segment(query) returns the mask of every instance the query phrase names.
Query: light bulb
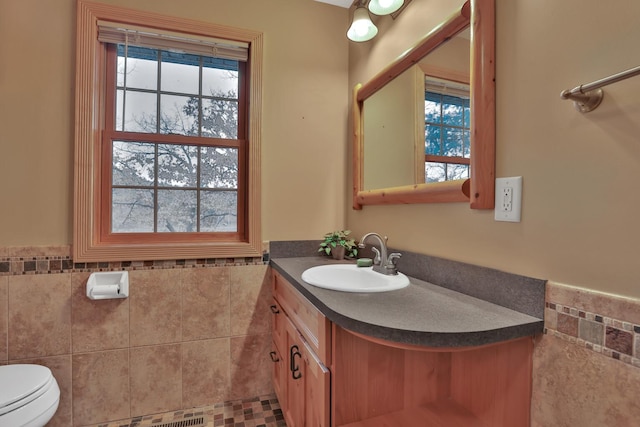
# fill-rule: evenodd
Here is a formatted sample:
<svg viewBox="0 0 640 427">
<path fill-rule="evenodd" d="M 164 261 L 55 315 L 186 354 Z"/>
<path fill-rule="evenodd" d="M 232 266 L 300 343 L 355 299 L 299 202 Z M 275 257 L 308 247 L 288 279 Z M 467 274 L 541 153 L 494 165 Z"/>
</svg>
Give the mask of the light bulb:
<svg viewBox="0 0 640 427">
<path fill-rule="evenodd" d="M 354 12 L 353 22 L 348 31 L 347 36 L 351 41 L 362 42 L 370 40 L 377 34 L 378 30 L 371 20 L 368 13 L 367 9 L 363 7 L 358 7 Z"/>
<path fill-rule="evenodd" d="M 355 31 L 356 35 L 360 38 L 366 35 L 367 33 L 367 25 L 357 24 L 355 26 Z"/>
<path fill-rule="evenodd" d="M 371 0 L 368 6 L 369 10 L 373 13 L 377 15 L 385 15 L 393 13 L 400 9 L 404 5 L 404 0 Z"/>
</svg>

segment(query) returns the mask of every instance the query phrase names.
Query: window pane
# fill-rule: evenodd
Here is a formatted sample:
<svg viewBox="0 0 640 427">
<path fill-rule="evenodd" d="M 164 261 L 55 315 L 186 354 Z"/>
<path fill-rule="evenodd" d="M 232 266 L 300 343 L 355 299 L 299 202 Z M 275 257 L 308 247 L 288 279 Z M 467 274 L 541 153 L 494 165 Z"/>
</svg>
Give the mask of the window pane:
<svg viewBox="0 0 640 427">
<path fill-rule="evenodd" d="M 201 147 L 201 188 L 225 188 L 234 189 L 238 188 L 238 150 L 233 148 L 211 147 Z"/>
<path fill-rule="evenodd" d="M 234 99 L 238 99 L 238 72 L 236 71 L 205 67 L 202 72 L 202 94 L 205 96 L 209 96 L 222 97 Z"/>
<path fill-rule="evenodd" d="M 197 184 L 197 170 L 198 156 L 197 158 L 198 147 L 194 146 L 171 144 L 158 144 L 158 186 L 181 187 L 195 187 Z"/>
<path fill-rule="evenodd" d="M 160 134 L 172 134 L 198 136 L 198 99 L 194 97 L 179 96 L 173 95 L 161 95 L 161 109 L 160 113 L 161 117 L 160 128 Z"/>
<path fill-rule="evenodd" d="M 449 125 L 463 127 L 463 116 L 464 110 L 462 100 L 461 98 L 450 96 L 443 96 L 443 123 Z"/>
<path fill-rule="evenodd" d="M 441 182 L 446 180 L 446 163 L 426 162 L 425 165 L 425 182 L 429 183 L 432 182 Z"/>
<path fill-rule="evenodd" d="M 470 122 L 471 114 L 470 103 L 468 99 L 464 101 L 464 127 L 468 129 L 470 128 Z"/>
<path fill-rule="evenodd" d="M 116 107 L 115 130 L 118 131 L 124 131 L 124 126 L 123 117 L 122 117 L 124 105 L 124 90 L 116 90 Z"/>
<path fill-rule="evenodd" d="M 441 182 L 447 180 L 452 180 L 465 179 L 469 178 L 469 166 L 462 164 L 441 163 L 431 162 L 425 162 L 425 182 Z"/>
<path fill-rule="evenodd" d="M 154 90 L 157 88 L 157 60 L 139 59 L 129 56 L 126 62 L 126 83 L 125 80 L 125 60 L 124 56 L 118 56 L 117 86 L 122 87 L 126 85 L 127 88 L 134 88 Z M 146 49 L 152 52 L 151 56 L 157 57 L 157 51 L 152 49 Z"/>
<path fill-rule="evenodd" d="M 463 157 L 468 158 L 470 158 L 470 131 L 466 130 L 463 132 L 464 146 L 463 153 Z"/>
<path fill-rule="evenodd" d="M 425 96 L 425 121 L 431 123 L 441 123 L 441 95 L 429 92 L 427 92 Z"/>
<path fill-rule="evenodd" d="M 469 166 L 462 164 L 447 164 L 447 180 L 467 179 L 469 176 Z"/>
<path fill-rule="evenodd" d="M 162 51 L 161 76 L 161 91 L 189 94 L 199 94 L 199 56 Z"/>
<path fill-rule="evenodd" d="M 219 99 L 203 99 L 202 137 L 210 137 L 230 139 L 237 139 L 238 121 L 238 105 L 237 101 L 231 101 Z"/>
<path fill-rule="evenodd" d="M 203 191 L 201 194 L 201 231 L 208 232 L 237 232 L 237 193 L 234 191 Z"/>
<path fill-rule="evenodd" d="M 457 128 L 443 127 L 444 136 L 443 140 L 444 146 L 444 155 L 449 156 L 463 156 L 463 149 L 464 137 L 463 130 Z"/>
<path fill-rule="evenodd" d="M 425 127 L 425 154 L 436 155 L 441 155 L 441 127 L 428 124 Z"/>
<path fill-rule="evenodd" d="M 125 120 L 124 127 L 124 131 L 152 133 L 156 133 L 156 96 L 157 95 L 129 90 L 124 93 L 124 114 Z M 122 117 L 122 111 L 116 111 L 116 117 Z"/>
<path fill-rule="evenodd" d="M 193 190 L 158 190 L 158 232 L 197 232 L 197 192 Z"/>
<path fill-rule="evenodd" d="M 125 85 L 125 55 L 127 56 L 126 85 L 129 88 L 155 89 L 157 86 L 157 64 L 158 50 L 134 46 L 126 46 L 120 43 L 117 47 L 118 62 L 117 77 L 117 84 L 120 88 Z"/>
<path fill-rule="evenodd" d="M 111 227 L 113 233 L 152 232 L 154 231 L 153 215 L 154 211 L 154 199 L 152 190 L 128 189 L 113 189 L 112 194 L 112 222 Z"/>
<path fill-rule="evenodd" d="M 155 147 L 151 144 L 136 142 L 132 142 L 114 141 L 112 145 L 112 181 L 113 185 L 129 186 L 153 186 L 154 181 Z"/>
</svg>

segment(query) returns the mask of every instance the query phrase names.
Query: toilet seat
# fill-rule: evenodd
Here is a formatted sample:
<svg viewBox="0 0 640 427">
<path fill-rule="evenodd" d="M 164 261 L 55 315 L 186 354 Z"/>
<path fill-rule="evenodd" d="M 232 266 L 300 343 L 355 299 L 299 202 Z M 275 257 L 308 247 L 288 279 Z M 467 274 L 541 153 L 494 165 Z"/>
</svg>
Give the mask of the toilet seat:
<svg viewBox="0 0 640 427">
<path fill-rule="evenodd" d="M 48 368 L 38 365 L 9 365 L 0 367 L 0 426 L 42 426 L 54 415 L 59 403 L 60 392 L 57 382 Z"/>
</svg>

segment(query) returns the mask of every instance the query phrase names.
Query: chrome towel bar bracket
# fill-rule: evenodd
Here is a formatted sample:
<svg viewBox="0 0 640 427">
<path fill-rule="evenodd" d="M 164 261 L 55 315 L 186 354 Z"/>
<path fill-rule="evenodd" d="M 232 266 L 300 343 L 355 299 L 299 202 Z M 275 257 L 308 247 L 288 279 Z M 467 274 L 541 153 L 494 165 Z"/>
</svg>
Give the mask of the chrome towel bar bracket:
<svg viewBox="0 0 640 427">
<path fill-rule="evenodd" d="M 563 90 L 559 96 L 563 99 L 570 99 L 574 101 L 574 105 L 577 110 L 583 113 L 589 112 L 597 108 L 600 104 L 604 95 L 601 87 L 621 81 L 634 76 L 640 74 L 640 66 L 633 68 L 587 84 L 580 85 L 570 90 Z"/>
</svg>

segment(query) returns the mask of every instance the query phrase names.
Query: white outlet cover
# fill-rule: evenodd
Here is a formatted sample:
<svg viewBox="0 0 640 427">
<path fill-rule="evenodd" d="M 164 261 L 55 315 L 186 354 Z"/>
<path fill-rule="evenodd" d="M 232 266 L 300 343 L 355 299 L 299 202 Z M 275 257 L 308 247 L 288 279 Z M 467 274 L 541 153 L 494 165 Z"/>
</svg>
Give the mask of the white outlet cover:
<svg viewBox="0 0 640 427">
<path fill-rule="evenodd" d="M 522 176 L 517 177 L 497 178 L 495 186 L 495 215 L 494 217 L 496 221 L 517 222 L 521 221 L 522 187 Z M 511 199 L 511 210 L 504 206 L 509 203 L 504 203 L 505 194 L 509 193 L 508 189 L 510 189 Z"/>
</svg>

